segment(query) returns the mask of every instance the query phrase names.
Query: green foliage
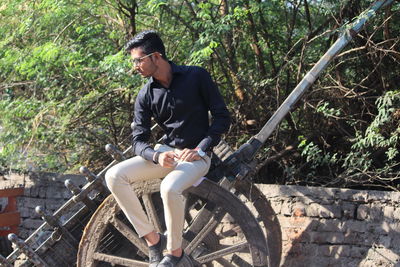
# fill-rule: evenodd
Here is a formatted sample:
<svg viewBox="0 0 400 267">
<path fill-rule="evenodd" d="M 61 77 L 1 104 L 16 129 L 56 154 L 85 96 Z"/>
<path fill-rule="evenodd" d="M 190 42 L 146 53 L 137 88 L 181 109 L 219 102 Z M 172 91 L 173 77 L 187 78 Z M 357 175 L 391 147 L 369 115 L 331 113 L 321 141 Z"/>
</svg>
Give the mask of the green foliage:
<svg viewBox="0 0 400 267">
<path fill-rule="evenodd" d="M 161 0 L 141 1 L 113 0 L 109 1 L 43 0 L 36 1 L 4 0 L 0 6 L 0 163 L 4 168 L 35 169 L 54 171 L 74 171 L 82 164 L 101 168 L 109 162 L 102 150 L 106 143 L 128 146 L 134 99 L 144 81 L 133 70 L 123 46 L 132 35 L 139 31 L 150 28 L 158 30 L 166 45 L 168 58 L 179 64 L 199 65 L 208 69 L 217 83 L 232 112 L 233 124 L 226 139 L 235 148 L 245 142 L 261 128 L 305 74 L 332 44 L 342 30 L 369 5 L 371 1 L 238 1 L 201 1 Z M 380 185 L 393 189 L 398 181 L 396 174 L 399 170 L 399 94 L 388 88 L 398 88 L 400 66 L 398 56 L 399 52 L 400 20 L 399 4 L 395 3 L 390 10 L 381 10 L 346 49 L 315 82 L 311 91 L 303 97 L 303 103 L 285 119 L 258 158 L 267 171 L 259 170 L 260 182 L 270 182 L 337 186 Z M 271 163 L 268 158 L 279 154 L 287 147 L 294 147 L 293 153 L 284 153 Z M 266 181 L 264 177 L 277 177 L 270 181 Z"/>
<path fill-rule="evenodd" d="M 350 140 L 349 145 L 351 149 L 345 153 L 341 152 L 332 154 L 332 152 L 322 150 L 320 146 L 302 136 L 299 137 L 298 149 L 301 151 L 301 155 L 309 165 L 308 174 L 314 176 L 325 172 L 320 169 L 330 170 L 339 167 L 343 170 L 340 176 L 349 184 L 354 183 L 360 185 L 364 183 L 368 183 L 383 184 L 387 186 L 390 182 L 394 182 L 399 179 L 397 175 L 398 169 L 400 130 L 399 118 L 400 96 L 400 91 L 388 91 L 376 100 L 377 113 L 367 127 L 363 130 L 357 130 L 354 137 Z M 327 102 L 319 106 L 318 111 L 323 110 L 324 117 L 338 116 L 341 112 L 329 110 Z M 365 178 L 373 176 L 373 181 Z"/>
<path fill-rule="evenodd" d="M 1 87 L 6 89 L 0 100 L 2 115 L 0 123 L 2 130 L 0 139 L 4 145 L 1 153 L 2 163 L 5 167 L 21 169 L 31 168 L 55 171 L 62 171 L 76 168 L 86 161 L 95 162 L 104 141 L 116 138 L 115 133 L 123 134 L 126 130 L 114 129 L 114 125 L 125 114 L 116 114 L 117 110 L 109 109 L 116 101 L 115 108 L 133 104 L 130 96 L 135 94 L 135 85 L 140 81 L 131 75 L 127 59 L 119 46 L 115 46 L 115 38 L 120 39 L 123 33 L 117 33 L 95 12 L 113 14 L 113 10 L 95 1 L 83 3 L 77 6 L 74 2 L 64 1 L 40 1 L 35 4 L 15 3 L 2 10 L 0 24 L 1 31 L 0 76 Z M 9 19 L 11 15 L 20 12 L 21 21 Z"/>
<path fill-rule="evenodd" d="M 376 104 L 378 110 L 377 114 L 364 132 L 357 132 L 355 137 L 352 142 L 351 151 L 344 159 L 343 167 L 346 168 L 348 173 L 357 172 L 365 172 L 372 171 L 382 176 L 388 176 L 396 170 L 392 168 L 396 165 L 396 160 L 398 153 L 400 126 L 398 122 L 398 119 L 394 114 L 400 106 L 400 91 L 389 91 L 377 99 Z M 384 151 L 383 155 L 379 157 L 379 163 L 373 153 Z"/>
<path fill-rule="evenodd" d="M 331 108 L 329 108 L 329 103 L 327 102 L 321 102 L 323 103 L 319 103 L 319 104 L 317 107 L 316 112 L 323 114 L 323 116 L 328 118 L 329 117 L 338 117 L 342 114 L 341 113 L 339 109 Z"/>
</svg>

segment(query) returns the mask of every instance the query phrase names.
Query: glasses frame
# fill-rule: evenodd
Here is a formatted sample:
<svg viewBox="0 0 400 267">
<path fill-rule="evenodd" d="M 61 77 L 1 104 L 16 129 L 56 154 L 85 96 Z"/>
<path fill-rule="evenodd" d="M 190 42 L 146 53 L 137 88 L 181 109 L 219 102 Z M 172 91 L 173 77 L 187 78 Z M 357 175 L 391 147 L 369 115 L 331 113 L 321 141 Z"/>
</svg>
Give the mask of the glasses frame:
<svg viewBox="0 0 400 267">
<path fill-rule="evenodd" d="M 136 66 L 142 63 L 143 59 L 144 59 L 151 56 L 157 52 L 152 52 L 152 53 L 145 55 L 145 56 L 133 59 L 131 59 L 132 64 L 135 66 Z"/>
</svg>

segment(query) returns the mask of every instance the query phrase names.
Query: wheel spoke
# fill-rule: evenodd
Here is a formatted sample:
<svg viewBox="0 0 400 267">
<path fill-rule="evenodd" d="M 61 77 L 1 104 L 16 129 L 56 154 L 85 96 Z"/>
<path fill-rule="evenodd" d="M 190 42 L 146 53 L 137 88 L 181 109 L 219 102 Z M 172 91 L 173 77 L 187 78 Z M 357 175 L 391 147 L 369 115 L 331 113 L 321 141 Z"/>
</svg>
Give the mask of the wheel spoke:
<svg viewBox="0 0 400 267">
<path fill-rule="evenodd" d="M 237 244 L 236 244 L 220 250 L 201 256 L 195 259 L 197 262 L 201 264 L 205 263 L 222 258 L 222 257 L 236 252 L 240 252 L 248 248 L 248 243 L 246 242 L 242 242 Z"/>
<path fill-rule="evenodd" d="M 146 255 L 148 255 L 148 247 L 145 242 L 145 241 L 140 238 L 139 237 L 132 229 L 123 222 L 114 216 L 113 217 L 110 221 L 111 224 L 126 238 L 133 244 L 142 252 Z"/>
<path fill-rule="evenodd" d="M 219 233 L 218 236 L 221 239 L 238 235 L 241 231 L 240 226 L 235 226 L 230 229 Z"/>
<path fill-rule="evenodd" d="M 203 228 L 205 224 L 209 221 L 212 216 L 212 212 L 215 206 L 209 203 L 208 203 L 202 207 L 191 224 L 190 224 L 183 235 L 182 245 L 183 247 L 187 247 L 190 241 L 194 239 L 199 231 Z"/>
<path fill-rule="evenodd" d="M 191 254 L 194 249 L 198 246 L 205 237 L 208 234 L 216 228 L 221 221 L 224 216 L 225 216 L 226 212 L 222 211 L 222 209 L 218 207 L 215 211 L 214 215 L 201 230 L 200 230 L 196 236 L 189 244 L 185 249 L 185 253 L 189 255 Z"/>
<path fill-rule="evenodd" d="M 140 267 L 147 267 L 149 263 L 147 262 L 139 261 L 131 259 L 121 257 L 117 256 L 114 256 L 102 253 L 97 252 L 93 254 L 93 259 L 99 261 L 110 263 L 114 265 L 119 264 L 117 265 L 129 267 L 131 266 Z"/>
<path fill-rule="evenodd" d="M 236 264 L 237 266 L 244 267 L 251 267 L 254 266 L 250 264 L 245 260 L 239 256 L 235 254 L 232 257 L 232 262 Z"/>
<path fill-rule="evenodd" d="M 215 260 L 216 261 L 224 267 L 236 267 L 236 266 L 232 264 L 227 260 L 223 258 L 220 258 Z"/>
<path fill-rule="evenodd" d="M 144 194 L 142 197 L 145 209 L 148 217 L 151 223 L 155 228 L 157 232 L 162 233 L 162 231 L 161 224 L 157 215 L 157 211 L 156 210 L 152 199 L 151 194 Z"/>
<path fill-rule="evenodd" d="M 233 245 L 221 245 L 220 243 L 219 248 L 220 250 L 228 248 L 229 248 Z M 243 248 L 240 252 L 250 253 L 249 248 L 249 246 L 245 247 L 247 248 Z M 238 242 L 237 244 L 239 244 Z"/>
</svg>

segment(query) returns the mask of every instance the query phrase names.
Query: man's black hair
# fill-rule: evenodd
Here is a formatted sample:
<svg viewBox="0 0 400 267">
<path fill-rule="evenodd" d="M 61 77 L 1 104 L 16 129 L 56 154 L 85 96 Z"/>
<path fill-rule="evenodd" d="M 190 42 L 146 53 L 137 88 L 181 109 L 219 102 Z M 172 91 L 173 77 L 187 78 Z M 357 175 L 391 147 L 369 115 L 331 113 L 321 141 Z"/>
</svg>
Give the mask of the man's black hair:
<svg viewBox="0 0 400 267">
<path fill-rule="evenodd" d="M 165 47 L 163 43 L 163 42 L 155 30 L 146 30 L 137 34 L 129 41 L 128 42 L 125 47 L 126 51 L 129 52 L 133 49 L 136 48 L 141 48 L 145 54 L 150 54 L 155 52 L 159 52 L 165 60 L 166 59 L 167 59 L 165 52 Z"/>
</svg>

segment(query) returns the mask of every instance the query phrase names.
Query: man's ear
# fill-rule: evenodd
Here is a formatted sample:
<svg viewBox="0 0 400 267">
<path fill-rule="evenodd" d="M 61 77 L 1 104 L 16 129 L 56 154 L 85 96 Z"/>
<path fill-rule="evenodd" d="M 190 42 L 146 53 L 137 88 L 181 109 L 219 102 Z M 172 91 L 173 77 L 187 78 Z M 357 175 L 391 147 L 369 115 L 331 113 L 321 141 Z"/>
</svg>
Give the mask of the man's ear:
<svg viewBox="0 0 400 267">
<path fill-rule="evenodd" d="M 155 55 L 157 56 L 157 59 L 163 59 L 162 54 L 159 52 L 158 51 Z"/>
</svg>

